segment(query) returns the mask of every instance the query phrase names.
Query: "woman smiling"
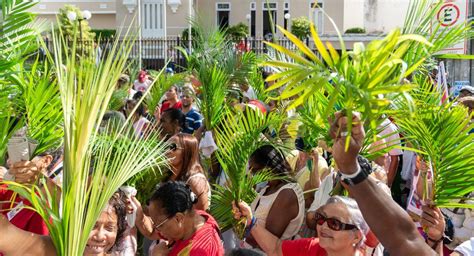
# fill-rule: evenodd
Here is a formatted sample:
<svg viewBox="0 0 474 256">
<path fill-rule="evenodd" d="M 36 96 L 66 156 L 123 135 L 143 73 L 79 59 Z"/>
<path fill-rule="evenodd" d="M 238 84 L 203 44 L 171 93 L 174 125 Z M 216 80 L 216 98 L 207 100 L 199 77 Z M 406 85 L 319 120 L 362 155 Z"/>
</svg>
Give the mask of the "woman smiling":
<svg viewBox="0 0 474 256">
<path fill-rule="evenodd" d="M 329 199 L 325 205 L 319 208 L 316 214 L 317 228 L 318 238 L 312 238 L 282 241 L 254 221 L 250 207 L 244 203 L 240 203 L 238 208 L 234 206 L 234 217 L 238 219 L 246 217 L 248 221 L 248 226 L 254 238 L 262 249 L 269 255 L 330 255 L 349 256 L 360 255 L 364 255 L 364 240 L 369 228 L 364 220 L 356 202 L 352 199 L 346 197 L 334 196 Z"/>
<path fill-rule="evenodd" d="M 107 205 L 100 215 L 89 236 L 86 247 L 83 254 L 85 256 L 100 256 L 111 255 L 116 245 L 120 243 L 127 225 L 126 220 L 126 208 L 125 204 L 122 200 L 122 196 L 117 192 L 109 201 Z M 0 251 L 6 255 L 33 255 L 37 256 L 44 255 L 55 255 L 56 251 L 50 237 L 37 235 L 26 231 L 21 230 L 9 223 L 7 219 L 0 213 L 0 246 Z"/>
</svg>

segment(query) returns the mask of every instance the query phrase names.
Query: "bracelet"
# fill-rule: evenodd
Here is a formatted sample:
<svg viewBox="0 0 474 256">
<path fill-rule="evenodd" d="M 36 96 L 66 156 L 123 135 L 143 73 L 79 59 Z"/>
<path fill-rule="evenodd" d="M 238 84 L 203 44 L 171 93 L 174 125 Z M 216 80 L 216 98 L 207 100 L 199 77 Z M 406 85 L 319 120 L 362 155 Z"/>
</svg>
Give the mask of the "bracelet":
<svg viewBox="0 0 474 256">
<path fill-rule="evenodd" d="M 250 235 L 251 229 L 255 226 L 257 219 L 256 220 L 255 216 L 253 216 L 250 224 L 247 228 L 246 226 L 246 230 L 245 233 L 244 238 L 246 238 Z"/>
<path fill-rule="evenodd" d="M 355 173 L 351 174 L 345 174 L 341 172 L 341 175 L 342 179 L 351 179 L 356 177 L 362 170 L 359 165 L 358 163 L 357 166 L 357 171 Z"/>
</svg>

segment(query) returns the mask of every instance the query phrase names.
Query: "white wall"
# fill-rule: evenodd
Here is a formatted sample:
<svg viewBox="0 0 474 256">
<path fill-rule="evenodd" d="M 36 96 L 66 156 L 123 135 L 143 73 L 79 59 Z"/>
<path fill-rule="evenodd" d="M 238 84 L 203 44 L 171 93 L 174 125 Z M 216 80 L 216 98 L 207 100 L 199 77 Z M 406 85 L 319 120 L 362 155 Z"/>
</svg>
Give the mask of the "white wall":
<svg viewBox="0 0 474 256">
<path fill-rule="evenodd" d="M 344 5 L 344 16 L 343 27 L 338 29 L 340 29 L 343 34 L 347 29 L 352 28 L 358 27 L 360 28 L 364 28 L 364 0 L 345 0 Z"/>
<path fill-rule="evenodd" d="M 364 10 L 365 28 L 368 33 L 385 33 L 397 27 L 401 27 L 404 22 L 406 12 L 409 4 L 409 0 L 364 0 Z"/>
</svg>

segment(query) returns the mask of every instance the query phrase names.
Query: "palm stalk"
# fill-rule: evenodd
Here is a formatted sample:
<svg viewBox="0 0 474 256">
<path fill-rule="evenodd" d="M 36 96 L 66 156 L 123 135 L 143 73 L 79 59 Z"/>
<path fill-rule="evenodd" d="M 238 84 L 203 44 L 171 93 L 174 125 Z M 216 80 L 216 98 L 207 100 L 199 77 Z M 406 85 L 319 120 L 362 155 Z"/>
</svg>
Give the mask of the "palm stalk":
<svg viewBox="0 0 474 256">
<path fill-rule="evenodd" d="M 202 85 L 200 88 L 201 92 L 199 99 L 197 103 L 203 117 L 205 126 L 208 131 L 213 130 L 221 121 L 224 115 L 225 103 L 225 99 L 227 92 L 227 87 L 229 80 L 229 76 L 221 69 L 215 65 L 207 68 L 200 69 L 197 76 Z"/>
<path fill-rule="evenodd" d="M 61 91 L 61 96 L 64 112 L 65 131 L 64 154 L 64 180 L 63 191 L 64 205 L 62 215 L 62 226 L 65 231 L 62 238 L 64 247 L 58 253 L 65 255 L 82 255 L 90 232 L 94 225 L 97 218 L 111 196 L 122 184 L 135 174 L 157 164 L 164 159 L 163 154 L 164 150 L 160 143 L 151 148 L 145 143 L 135 137 L 129 138 L 128 147 L 120 143 L 127 143 L 121 139 L 121 132 L 115 135 L 114 142 L 119 146 L 115 147 L 104 146 L 99 148 L 92 164 L 92 156 L 93 142 L 98 135 L 99 124 L 106 110 L 117 81 L 124 70 L 133 44 L 133 39 L 124 40 L 120 45 L 117 39 L 112 46 L 111 53 L 96 66 L 93 54 L 84 56 L 78 62 L 75 39 L 70 54 L 64 54 L 68 44 L 64 37 L 54 36 L 56 72 Z M 94 175 L 89 175 L 90 167 L 94 167 Z M 88 179 L 92 179 L 91 184 L 87 184 Z M 113 153 L 118 157 L 110 158 Z M 130 134 L 124 129 L 124 134 Z"/>
<path fill-rule="evenodd" d="M 351 116 L 353 111 L 358 111 L 363 114 L 364 120 L 369 121 L 371 128 L 376 129 L 376 122 L 390 103 L 393 96 L 403 94 L 412 89 L 412 85 L 402 84 L 402 79 L 413 72 L 421 63 L 416 63 L 410 66 L 402 60 L 406 56 L 410 45 L 414 41 L 424 45 L 430 46 L 426 39 L 417 35 L 401 35 L 400 30 L 394 30 L 382 40 L 375 40 L 365 46 L 361 43 L 355 43 L 353 51 L 347 51 L 342 43 L 341 55 L 337 52 L 329 42 L 324 46 L 312 24 L 311 33 L 317 49 L 322 58 L 322 60 L 298 38 L 280 27 L 279 28 L 297 47 L 298 51 L 293 51 L 272 43 L 266 43 L 276 50 L 292 58 L 293 62 L 285 62 L 277 60 L 266 61 L 267 65 L 274 66 L 283 70 L 271 76 L 267 80 L 276 82 L 269 90 L 286 86 L 281 96 L 282 99 L 298 96 L 289 107 L 293 108 L 302 104 L 312 95 L 318 92 L 329 95 L 328 106 L 322 117 L 326 119 L 333 110 L 337 102 L 342 102 L 347 115 Z M 349 122 L 347 141 L 349 141 L 352 124 Z"/>
<path fill-rule="evenodd" d="M 235 113 L 229 110 L 226 111 L 225 120 L 221 126 L 216 129 L 216 141 L 219 148 L 216 155 L 218 160 L 222 167 L 227 179 L 226 186 L 215 185 L 211 202 L 211 212 L 219 223 L 220 227 L 224 230 L 234 227 L 238 236 L 242 237 L 245 226 L 245 222 L 238 222 L 233 219 L 232 212 L 229 210 L 233 202 L 238 202 L 241 200 L 248 202 L 254 201 L 256 194 L 254 187 L 257 183 L 283 177 L 277 177 L 269 171 L 262 171 L 254 175 L 249 174 L 247 168 L 247 163 L 251 155 L 255 150 L 264 145 L 275 145 L 275 142 L 262 135 L 270 127 L 280 127 L 282 122 L 282 117 L 274 113 L 264 115 L 247 107 L 246 111 Z"/>
<path fill-rule="evenodd" d="M 413 90 L 411 94 L 416 106 L 415 111 L 411 112 L 405 111 L 395 116 L 395 121 L 407 139 L 432 169 L 434 175 L 432 181 L 432 187 L 425 188 L 422 192 L 433 202 L 439 207 L 471 207 L 473 206 L 459 202 L 464 199 L 466 194 L 473 192 L 474 173 L 472 167 L 474 163 L 474 157 L 472 153 L 474 149 L 474 134 L 469 134 L 470 130 L 474 128 L 474 124 L 470 121 L 472 117 L 464 106 L 455 106 L 451 103 L 440 105 L 441 95 L 437 92 L 432 90 L 432 85 L 430 81 L 420 76 L 414 78 L 420 85 L 417 89 Z M 404 108 L 401 104 L 398 108 Z M 428 193 L 431 189 L 433 193 Z"/>
<path fill-rule="evenodd" d="M 165 162 L 164 149 L 164 144 L 158 140 L 157 135 L 150 133 L 144 140 L 132 135 L 130 126 L 126 124 L 116 133 L 111 134 L 108 143 L 104 143 L 99 132 L 99 125 L 106 110 L 119 77 L 127 67 L 127 61 L 134 41 L 128 37 L 119 44 L 118 38 L 112 45 L 110 54 L 96 65 L 93 53 L 76 58 L 79 54 L 74 40 L 72 48 L 68 48 L 67 39 L 61 34 L 54 34 L 54 50 L 55 70 L 60 91 L 64 122 L 64 181 L 62 187 L 62 210 L 59 209 L 59 204 L 47 193 L 41 193 L 35 186 L 29 188 L 13 183 L 8 183 L 10 189 L 27 198 L 32 204 L 34 209 L 40 214 L 47 224 L 58 255 L 82 255 L 84 251 L 89 235 L 98 217 L 112 195 L 122 184 L 141 171 L 159 166 Z"/>
</svg>

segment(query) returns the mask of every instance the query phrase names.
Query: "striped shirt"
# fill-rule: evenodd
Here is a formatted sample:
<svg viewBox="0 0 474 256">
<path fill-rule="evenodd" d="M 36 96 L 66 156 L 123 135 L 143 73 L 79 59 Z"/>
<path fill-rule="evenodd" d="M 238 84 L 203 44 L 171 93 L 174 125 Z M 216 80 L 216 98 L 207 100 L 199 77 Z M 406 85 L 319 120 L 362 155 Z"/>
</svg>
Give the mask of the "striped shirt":
<svg viewBox="0 0 474 256">
<path fill-rule="evenodd" d="M 183 128 L 183 132 L 189 134 L 193 134 L 195 130 L 199 129 L 201 127 L 203 118 L 200 113 L 198 113 L 193 107 L 185 116 L 186 120 L 185 121 L 185 127 Z"/>
</svg>

